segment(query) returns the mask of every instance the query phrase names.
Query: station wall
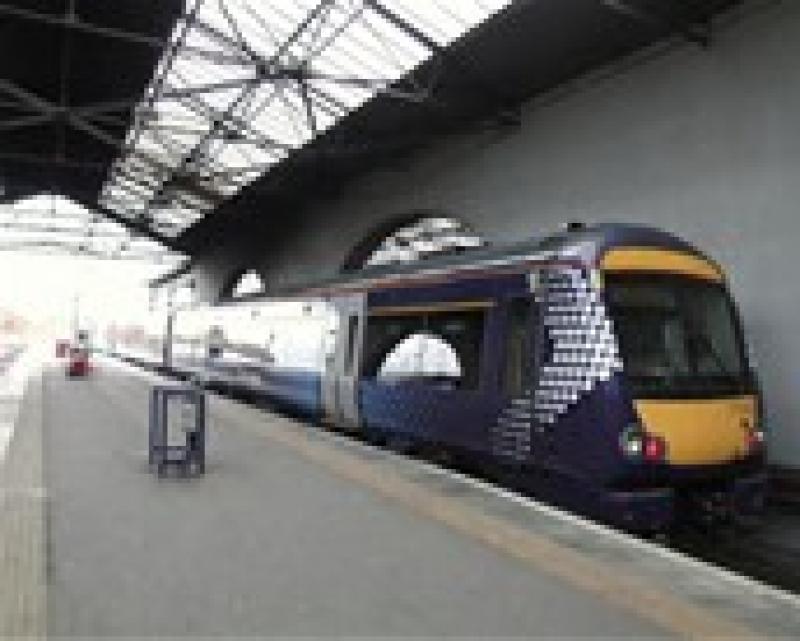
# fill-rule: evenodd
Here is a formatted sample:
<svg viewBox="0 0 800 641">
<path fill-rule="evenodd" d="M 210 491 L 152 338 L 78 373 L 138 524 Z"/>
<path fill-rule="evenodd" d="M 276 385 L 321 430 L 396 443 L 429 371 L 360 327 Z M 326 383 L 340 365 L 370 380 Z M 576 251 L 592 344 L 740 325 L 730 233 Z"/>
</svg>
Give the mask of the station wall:
<svg viewBox="0 0 800 641">
<path fill-rule="evenodd" d="M 650 223 L 674 232 L 697 244 L 726 266 L 746 324 L 765 388 L 772 462 L 800 468 L 800 278 L 796 277 L 800 224 L 800 3 L 788 2 L 751 2 L 719 20 L 711 47 L 705 50 L 684 42 L 667 43 L 527 104 L 519 128 L 486 131 L 444 141 L 401 167 L 368 176 L 351 185 L 337 201 L 320 202 L 291 217 L 297 222 L 280 237 L 271 237 L 253 261 L 268 283 L 281 283 L 297 277 L 335 273 L 351 248 L 381 220 L 415 208 L 434 208 L 462 218 L 490 240 L 499 242 L 542 234 L 570 220 Z M 212 262 L 198 268 L 214 275 L 224 251 Z M 205 291 L 210 298 L 216 285 L 211 277 Z"/>
</svg>

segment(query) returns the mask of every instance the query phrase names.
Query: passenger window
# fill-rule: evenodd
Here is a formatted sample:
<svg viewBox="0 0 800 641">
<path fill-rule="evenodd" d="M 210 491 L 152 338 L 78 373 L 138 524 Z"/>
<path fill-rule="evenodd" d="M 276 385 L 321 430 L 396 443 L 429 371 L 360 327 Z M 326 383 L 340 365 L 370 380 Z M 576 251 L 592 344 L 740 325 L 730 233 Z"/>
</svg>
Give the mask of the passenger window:
<svg viewBox="0 0 800 641">
<path fill-rule="evenodd" d="M 530 385 L 533 356 L 532 351 L 531 328 L 531 314 L 533 302 L 529 299 L 514 299 L 509 303 L 506 342 L 505 366 L 503 388 L 505 393 L 509 396 L 520 396 Z"/>
<path fill-rule="evenodd" d="M 365 344 L 363 359 L 363 369 L 365 377 L 376 377 L 387 354 L 406 337 L 424 330 L 424 318 L 420 316 L 373 316 L 368 319 L 367 330 L 367 338 Z"/>
<path fill-rule="evenodd" d="M 386 380 L 401 380 L 414 379 L 454 386 L 459 383 L 462 377 L 462 367 L 456 350 L 442 338 L 423 331 L 404 338 L 384 359 L 377 373 L 378 378 Z"/>
<path fill-rule="evenodd" d="M 480 380 L 480 354 L 483 340 L 484 312 L 445 311 L 411 316 L 372 317 L 369 321 L 365 358 L 365 376 L 390 381 L 411 380 L 453 388 L 469 389 L 478 387 Z"/>
</svg>

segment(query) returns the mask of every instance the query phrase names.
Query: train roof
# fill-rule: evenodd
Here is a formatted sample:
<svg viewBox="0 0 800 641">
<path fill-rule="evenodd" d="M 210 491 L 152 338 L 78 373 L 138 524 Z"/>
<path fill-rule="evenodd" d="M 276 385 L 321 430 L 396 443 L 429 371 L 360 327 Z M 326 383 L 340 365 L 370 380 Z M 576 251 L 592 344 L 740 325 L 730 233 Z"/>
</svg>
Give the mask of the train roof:
<svg viewBox="0 0 800 641">
<path fill-rule="evenodd" d="M 595 266 L 610 249 L 621 247 L 644 247 L 670 249 L 696 256 L 715 265 L 714 261 L 691 244 L 671 233 L 650 226 L 609 223 L 567 229 L 544 236 L 513 243 L 466 250 L 461 252 L 433 256 L 409 263 L 398 263 L 370 266 L 331 277 L 303 282 L 298 282 L 272 288 L 268 294 L 261 294 L 236 300 L 255 300 L 280 297 L 295 297 L 305 294 L 319 295 L 328 290 L 346 289 L 366 282 L 379 281 L 413 275 L 423 272 L 444 272 L 462 269 L 512 265 L 519 262 L 566 263 Z"/>
</svg>

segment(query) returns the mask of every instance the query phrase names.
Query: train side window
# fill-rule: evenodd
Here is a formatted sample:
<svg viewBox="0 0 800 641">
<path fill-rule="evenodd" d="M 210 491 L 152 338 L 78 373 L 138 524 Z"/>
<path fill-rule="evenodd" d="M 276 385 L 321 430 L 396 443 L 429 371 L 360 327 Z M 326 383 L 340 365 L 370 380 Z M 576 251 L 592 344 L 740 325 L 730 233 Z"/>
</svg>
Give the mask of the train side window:
<svg viewBox="0 0 800 641">
<path fill-rule="evenodd" d="M 448 312 L 403 316 L 371 317 L 368 326 L 364 371 L 366 377 L 374 377 L 387 381 L 413 381 L 434 384 L 450 388 L 470 389 L 478 387 L 480 379 L 480 356 L 483 334 L 484 312 Z"/>
<path fill-rule="evenodd" d="M 373 316 L 368 319 L 363 359 L 363 370 L 365 377 L 372 378 L 376 376 L 381 365 L 385 359 L 387 354 L 406 337 L 424 330 L 424 318 L 420 316 Z"/>
<path fill-rule="evenodd" d="M 456 350 L 442 338 L 426 332 L 421 332 L 406 337 L 387 354 L 377 373 L 377 378 L 385 380 L 414 380 L 440 384 L 447 386 L 454 386 L 462 379 L 462 367 Z"/>
<path fill-rule="evenodd" d="M 529 299 L 519 298 L 511 300 L 508 309 L 508 317 L 506 337 L 505 364 L 503 387 L 505 393 L 510 396 L 519 396 L 530 386 L 532 378 L 531 374 L 533 361 L 531 331 L 531 321 L 533 302 Z"/>
<path fill-rule="evenodd" d="M 474 389 L 478 387 L 480 382 L 480 359 L 483 343 L 485 316 L 484 310 L 476 311 L 459 311 L 431 314 L 427 320 L 427 329 L 433 334 L 440 337 L 453 347 L 460 361 L 462 371 L 459 386 L 464 389 Z"/>
</svg>

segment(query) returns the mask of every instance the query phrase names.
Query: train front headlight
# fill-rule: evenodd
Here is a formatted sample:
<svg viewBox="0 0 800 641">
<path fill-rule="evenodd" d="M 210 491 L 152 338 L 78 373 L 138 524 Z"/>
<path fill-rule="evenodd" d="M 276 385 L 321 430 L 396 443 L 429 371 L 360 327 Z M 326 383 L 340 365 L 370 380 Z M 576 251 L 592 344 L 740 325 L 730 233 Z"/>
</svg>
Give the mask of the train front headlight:
<svg viewBox="0 0 800 641">
<path fill-rule="evenodd" d="M 620 436 L 620 448 L 623 454 L 628 458 L 634 460 L 654 463 L 666 461 L 667 446 L 666 442 L 662 437 L 646 433 L 640 424 L 632 423 L 623 430 Z"/>
<path fill-rule="evenodd" d="M 644 435 L 643 431 L 639 425 L 634 423 L 626 427 L 622 432 L 620 436 L 620 450 L 626 457 L 637 460 L 641 458 L 644 447 Z"/>
</svg>

